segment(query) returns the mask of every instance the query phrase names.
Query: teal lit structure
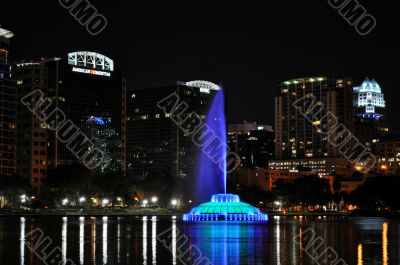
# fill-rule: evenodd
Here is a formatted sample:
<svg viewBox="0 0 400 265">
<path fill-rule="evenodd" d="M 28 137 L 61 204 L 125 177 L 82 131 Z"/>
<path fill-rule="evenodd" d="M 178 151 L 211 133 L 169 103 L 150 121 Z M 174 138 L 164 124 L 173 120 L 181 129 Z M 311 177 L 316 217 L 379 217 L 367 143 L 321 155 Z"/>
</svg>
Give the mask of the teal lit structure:
<svg viewBox="0 0 400 265">
<path fill-rule="evenodd" d="M 240 201 L 239 195 L 229 194 L 216 194 L 218 195 L 213 195 L 211 201 L 199 205 L 199 206 L 192 208 L 190 212 L 183 215 L 183 221 L 189 222 L 206 221 L 230 221 L 253 222 L 268 222 L 268 215 L 262 212 L 257 208 L 249 204 Z"/>
</svg>

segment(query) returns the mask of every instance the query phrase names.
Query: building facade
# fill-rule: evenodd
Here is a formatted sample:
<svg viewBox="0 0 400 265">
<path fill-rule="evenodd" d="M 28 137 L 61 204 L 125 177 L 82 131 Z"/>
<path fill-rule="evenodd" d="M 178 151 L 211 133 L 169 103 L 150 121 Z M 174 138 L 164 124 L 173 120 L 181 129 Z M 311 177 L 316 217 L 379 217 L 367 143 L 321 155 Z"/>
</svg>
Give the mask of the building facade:
<svg viewBox="0 0 400 265">
<path fill-rule="evenodd" d="M 302 172 L 298 171 L 276 170 L 272 170 L 260 168 L 253 169 L 242 169 L 237 173 L 236 183 L 241 186 L 248 186 L 246 187 L 256 186 L 266 191 L 272 191 L 276 186 L 277 181 L 291 182 L 299 178 L 308 177 L 312 177 L 318 175 L 318 173 L 312 171 Z M 320 176 L 328 180 L 330 184 L 331 190 L 333 192 L 334 176 L 325 175 L 327 176 Z"/>
<path fill-rule="evenodd" d="M 198 165 L 197 156 L 199 149 L 193 144 L 192 139 L 185 134 L 171 118 L 172 113 L 165 113 L 158 107 L 157 103 L 175 93 L 179 97 L 179 101 L 187 104 L 187 113 L 196 112 L 204 122 L 216 92 L 220 89 L 217 85 L 204 81 L 195 81 L 193 82 L 174 82 L 157 86 L 145 88 L 136 88 L 129 91 L 126 100 L 126 113 L 125 128 L 122 129 L 126 134 L 126 156 L 123 162 L 126 166 L 126 173 L 138 179 L 144 179 L 148 176 L 153 174 L 170 176 L 183 179 L 189 176 L 194 176 Z M 185 119 L 187 114 L 183 114 L 184 109 L 176 111 L 181 112 L 180 119 Z"/>
<path fill-rule="evenodd" d="M 264 168 L 268 168 L 268 161 L 274 158 L 275 150 L 274 133 L 271 125 L 259 125 L 256 123 L 249 123 L 245 122 L 240 124 L 232 124 L 228 126 L 228 143 L 231 150 L 238 154 L 241 160 L 241 167 L 250 168 L 259 167 Z"/>
<path fill-rule="evenodd" d="M 375 168 L 375 174 L 379 175 L 383 175 L 400 176 L 400 134 L 391 134 L 379 140 L 372 145 L 376 146 L 373 148 L 377 157 L 377 162 Z"/>
<path fill-rule="evenodd" d="M 369 81 L 368 77 L 360 86 L 354 88 L 354 97 L 353 101 L 354 113 L 354 132 L 357 139 L 368 148 L 372 151 L 373 144 L 372 143 L 389 133 L 387 122 L 386 108 L 386 104 L 381 87 L 374 79 Z"/>
<path fill-rule="evenodd" d="M 41 123 L 21 102 L 19 108 L 19 135 L 24 138 L 18 153 L 22 176 L 32 179 L 32 186 L 40 186 L 40 179 L 44 178 L 48 170 L 54 169 L 62 165 L 71 165 L 83 162 L 75 155 L 93 147 L 88 144 L 89 140 L 103 153 L 103 159 L 100 165 L 92 171 L 99 172 L 117 171 L 121 169 L 122 153 L 122 113 L 123 106 L 122 101 L 123 95 L 126 91 L 126 80 L 121 70 L 115 65 L 113 60 L 99 53 L 83 51 L 70 53 L 62 58 L 51 58 L 37 62 L 23 63 L 18 64 L 15 73 L 18 85 L 20 98 L 39 88 L 44 97 L 51 100 L 52 107 L 57 107 L 57 116 L 62 116 L 71 121 L 79 133 L 75 135 L 70 143 L 62 143 L 59 139 L 59 134 L 48 128 L 49 124 Z"/>
<path fill-rule="evenodd" d="M 339 78 L 333 77 L 310 77 L 306 78 L 300 78 L 279 83 L 275 100 L 275 128 L 276 150 L 276 159 L 316 158 L 333 157 L 340 157 L 337 147 L 345 140 L 346 136 L 328 138 L 328 136 L 321 131 L 321 127 L 328 131 L 333 129 L 334 124 L 331 119 L 323 119 L 330 111 L 337 119 L 338 123 L 343 125 L 351 132 L 353 132 L 353 112 L 352 108 L 353 98 L 353 88 L 352 79 L 348 77 Z M 344 143 L 346 148 L 351 146 L 351 142 Z M 304 108 L 303 114 L 298 108 L 300 107 Z M 336 143 L 331 143 L 333 138 Z M 315 106 L 311 106 L 307 104 L 315 104 Z"/>
<path fill-rule="evenodd" d="M 46 176 L 48 168 L 48 136 L 46 124 L 42 122 L 25 106 L 21 103 L 21 99 L 26 95 L 33 92 L 36 89 L 47 92 L 47 69 L 42 62 L 31 62 L 29 63 L 23 63 L 15 65 L 14 70 L 14 77 L 17 83 L 17 169 L 18 175 L 28 179 L 33 188 L 39 188 L 42 181 Z"/>
<path fill-rule="evenodd" d="M 16 88 L 15 82 L 12 77 L 11 68 L 9 61 L 10 45 L 10 39 L 14 36 L 12 32 L 4 28 L 0 28 L 0 175 L 14 175 L 16 172 L 16 105 Z"/>
<path fill-rule="evenodd" d="M 301 159 L 274 160 L 269 161 L 269 165 L 268 169 L 273 170 L 297 171 L 306 170 L 311 171 L 323 176 L 326 175 L 343 175 L 347 176 L 351 175 L 352 171 L 351 167 L 346 159 L 340 158 L 305 158 Z"/>
</svg>

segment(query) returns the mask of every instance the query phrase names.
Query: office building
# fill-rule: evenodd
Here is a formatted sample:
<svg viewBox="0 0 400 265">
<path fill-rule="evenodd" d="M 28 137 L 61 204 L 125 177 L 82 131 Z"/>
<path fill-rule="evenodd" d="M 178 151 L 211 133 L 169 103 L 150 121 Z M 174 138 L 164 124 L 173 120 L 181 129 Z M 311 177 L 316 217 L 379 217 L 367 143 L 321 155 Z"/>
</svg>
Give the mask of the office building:
<svg viewBox="0 0 400 265">
<path fill-rule="evenodd" d="M 115 65 L 113 60 L 99 53 L 83 51 L 69 53 L 63 58 L 51 58 L 35 62 L 23 62 L 18 64 L 15 73 L 18 84 L 19 98 L 40 88 L 45 97 L 51 99 L 53 106 L 57 106 L 59 110 L 58 115 L 64 114 L 87 138 L 75 138 L 76 150 L 91 149 L 84 143 L 88 138 L 103 154 L 103 159 L 100 165 L 92 170 L 99 173 L 120 170 L 122 158 L 121 148 L 123 99 L 126 92 L 126 81 L 120 68 Z M 32 165 L 22 166 L 22 176 L 32 179 L 33 186 L 39 186 L 40 179 L 46 176 L 46 170 L 54 169 L 62 165 L 71 165 L 82 162 L 67 145 L 59 141 L 55 132 L 47 129 L 48 124 L 39 122 L 34 115 L 28 112 L 27 107 L 20 103 L 19 110 L 19 133 L 23 142 L 19 150 L 20 164 L 23 165 L 30 160 Z"/>
<path fill-rule="evenodd" d="M 338 147 L 345 148 L 351 148 L 352 142 L 346 140 L 346 135 L 329 138 L 326 132 L 332 131 L 335 125 L 333 119 L 323 119 L 330 113 L 334 115 L 337 119 L 338 123 L 343 125 L 349 132 L 353 132 L 353 88 L 352 79 L 348 77 L 339 78 L 333 77 L 309 77 L 290 80 L 279 83 L 275 100 L 275 123 L 276 159 L 319 158 L 324 158 L 331 157 L 336 158 L 341 156 Z"/>
<path fill-rule="evenodd" d="M 369 80 L 368 78 L 359 86 L 354 88 L 354 98 L 353 102 L 354 112 L 354 131 L 356 138 L 370 150 L 372 150 L 372 142 L 377 140 L 387 134 L 389 131 L 387 124 L 386 104 L 381 87 L 375 80 Z"/>
<path fill-rule="evenodd" d="M 48 168 L 48 149 L 47 151 L 48 143 L 47 125 L 39 120 L 28 108 L 21 103 L 21 99 L 26 95 L 33 92 L 36 89 L 47 92 L 47 70 L 43 63 L 39 62 L 26 62 L 14 65 L 14 77 L 17 83 L 17 169 L 18 175 L 29 180 L 33 188 L 39 188 L 42 181 L 46 176 Z"/>
<path fill-rule="evenodd" d="M 352 173 L 351 165 L 346 159 L 340 158 L 304 158 L 302 159 L 297 159 L 275 160 L 270 160 L 269 163 L 268 169 L 273 170 L 298 171 L 312 171 L 322 176 L 327 175 L 337 175 L 350 176 Z"/>
<path fill-rule="evenodd" d="M 400 133 L 391 133 L 373 143 L 373 148 L 377 157 L 377 162 L 375 166 L 375 175 L 383 175 L 400 176 Z"/>
<path fill-rule="evenodd" d="M 0 175 L 14 175 L 16 172 L 16 107 L 15 103 L 16 99 L 16 93 L 15 82 L 12 77 L 11 68 L 9 61 L 10 45 L 10 41 L 14 34 L 8 30 L 0 27 Z"/>
<path fill-rule="evenodd" d="M 255 186 L 266 191 L 272 191 L 276 186 L 277 181 L 291 182 L 299 178 L 308 177 L 314 177 L 318 175 L 316 172 L 310 171 L 297 171 L 277 170 L 273 170 L 261 168 L 257 168 L 253 169 L 240 169 L 236 175 L 235 181 L 237 185 L 250 187 Z M 332 191 L 333 192 L 334 177 L 330 175 L 324 175 L 323 178 L 328 180 Z"/>
<path fill-rule="evenodd" d="M 241 167 L 250 168 L 258 167 L 267 168 L 269 160 L 274 158 L 275 151 L 274 134 L 272 126 L 266 125 L 260 125 L 256 123 L 249 123 L 246 122 L 238 124 L 232 124 L 228 126 L 228 143 L 231 150 L 238 154 L 241 160 Z"/>
<path fill-rule="evenodd" d="M 216 92 L 221 89 L 215 84 L 205 81 L 194 81 L 192 82 L 174 82 L 146 88 L 135 88 L 129 91 L 126 100 L 126 118 L 124 122 L 126 126 L 123 130 L 125 133 L 126 142 L 125 146 L 126 150 L 126 156 L 123 163 L 126 167 L 127 174 L 138 179 L 144 179 L 148 176 L 153 175 L 160 175 L 183 179 L 189 176 L 195 176 L 198 165 L 197 156 L 199 152 L 198 147 L 193 144 L 191 137 L 188 137 L 171 118 L 172 113 L 165 113 L 157 106 L 158 102 L 166 98 L 174 93 L 179 97 L 179 103 L 186 102 L 187 106 L 187 110 L 177 110 L 183 112 L 180 118 L 185 119 L 190 112 L 196 112 L 204 122 Z"/>
</svg>

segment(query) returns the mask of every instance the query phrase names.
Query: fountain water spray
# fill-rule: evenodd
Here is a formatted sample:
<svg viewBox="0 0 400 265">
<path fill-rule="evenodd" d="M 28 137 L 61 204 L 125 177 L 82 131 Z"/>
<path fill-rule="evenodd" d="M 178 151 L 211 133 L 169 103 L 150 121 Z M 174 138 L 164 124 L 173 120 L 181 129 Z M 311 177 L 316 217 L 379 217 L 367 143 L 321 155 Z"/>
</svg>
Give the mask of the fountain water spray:
<svg viewBox="0 0 400 265">
<path fill-rule="evenodd" d="M 206 121 L 207 129 L 213 132 L 211 139 L 204 137 L 203 144 L 207 148 L 200 150 L 199 163 L 197 178 L 196 195 L 197 201 L 208 201 L 211 196 L 211 201 L 199 205 L 191 209 L 189 213 L 183 215 L 183 220 L 188 222 L 205 221 L 233 221 L 264 222 L 268 222 L 268 215 L 263 213 L 255 207 L 249 204 L 241 202 L 238 195 L 231 194 L 227 194 L 226 188 L 227 176 L 227 133 L 225 111 L 225 104 L 224 93 L 222 89 L 214 84 L 207 82 L 197 82 L 196 85 L 201 89 L 205 89 L 204 85 L 218 88 L 213 100 L 213 102 L 208 112 Z"/>
</svg>

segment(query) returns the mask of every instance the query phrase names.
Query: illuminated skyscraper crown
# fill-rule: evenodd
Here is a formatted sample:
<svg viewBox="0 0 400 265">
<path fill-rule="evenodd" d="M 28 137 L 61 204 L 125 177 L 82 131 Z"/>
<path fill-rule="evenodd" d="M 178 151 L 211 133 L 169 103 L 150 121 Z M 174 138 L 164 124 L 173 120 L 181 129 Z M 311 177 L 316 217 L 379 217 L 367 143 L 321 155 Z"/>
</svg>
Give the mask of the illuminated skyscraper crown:
<svg viewBox="0 0 400 265">
<path fill-rule="evenodd" d="M 356 107 L 365 107 L 365 114 L 375 114 L 376 112 L 375 108 L 386 108 L 385 104 L 384 95 L 380 86 L 374 79 L 372 81 L 367 78 L 359 87 L 354 87 L 354 91 L 357 95 L 357 103 Z"/>
</svg>

